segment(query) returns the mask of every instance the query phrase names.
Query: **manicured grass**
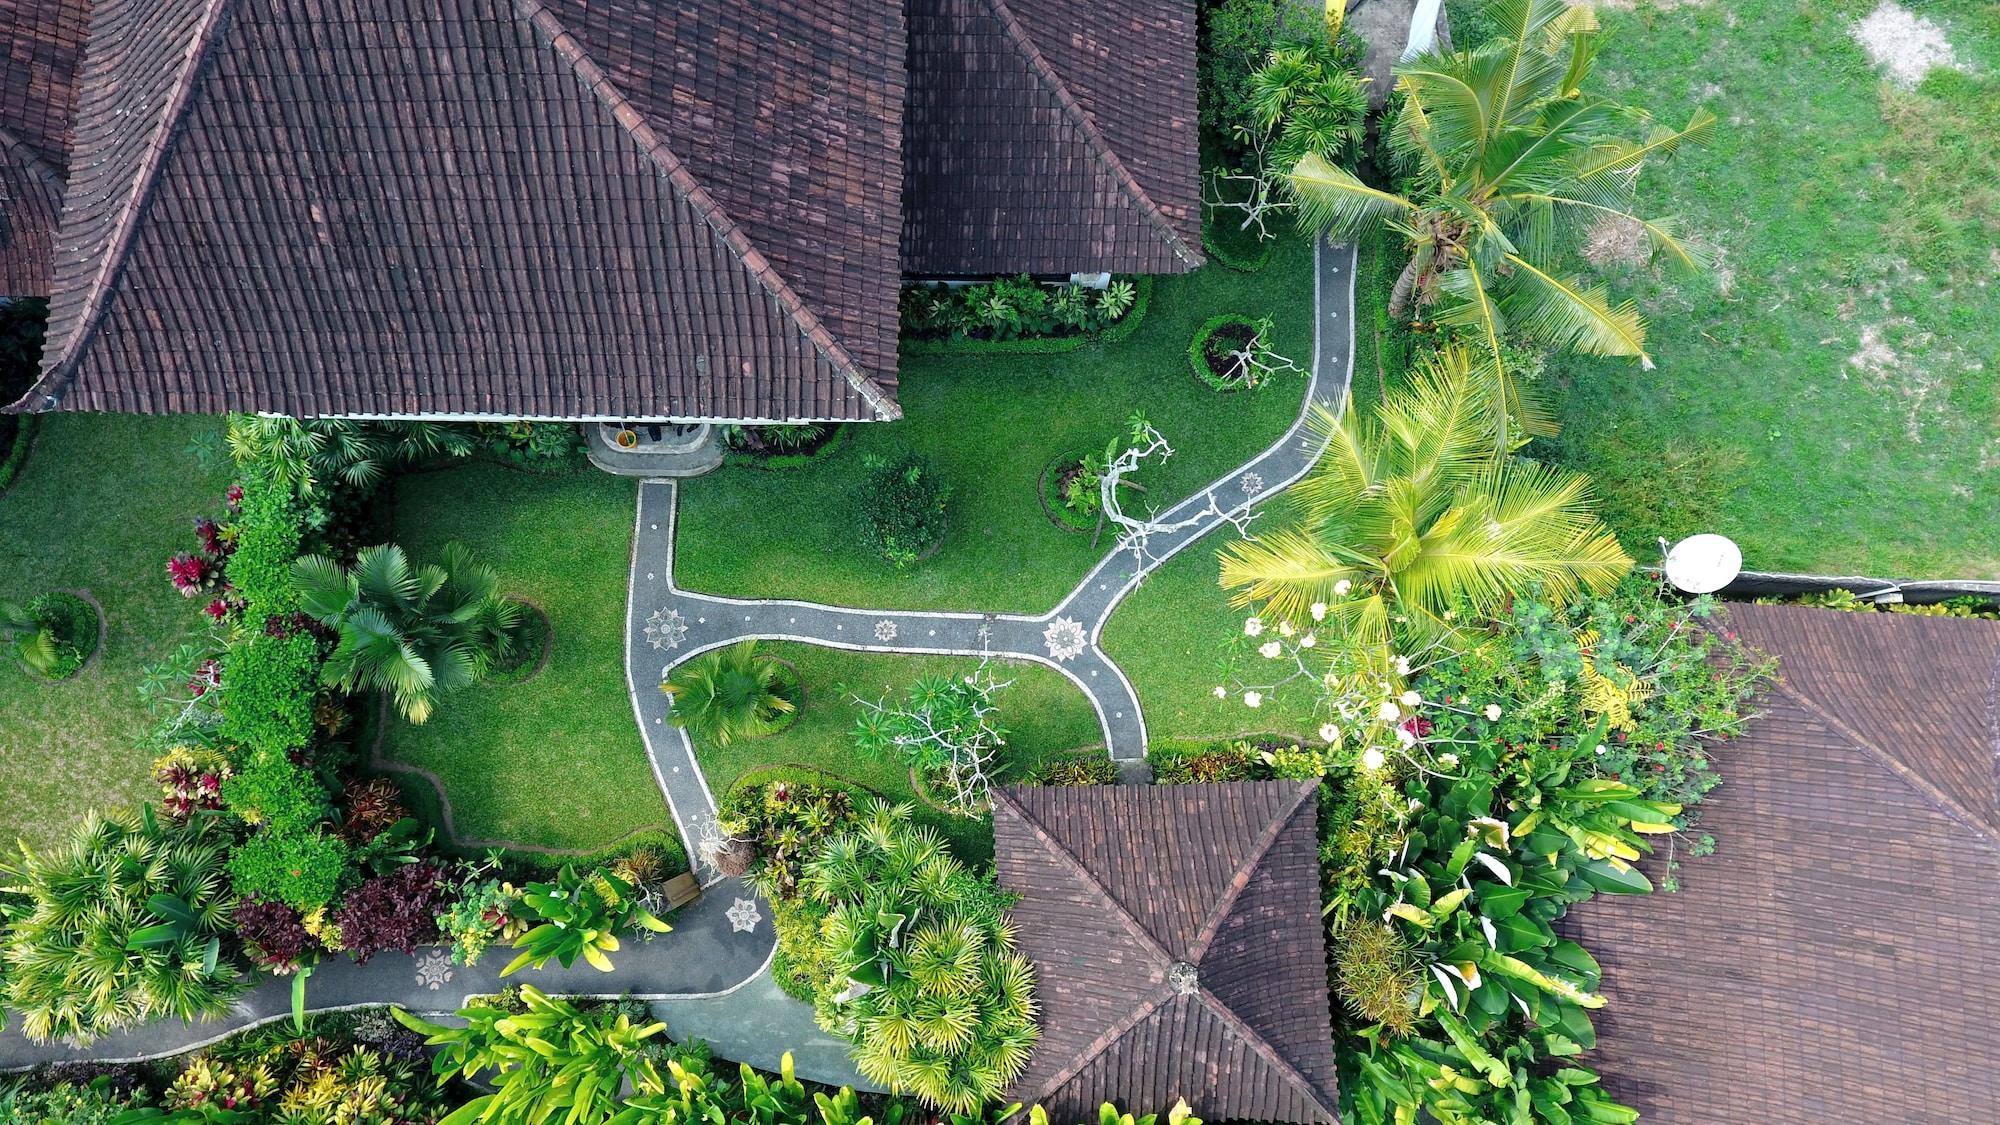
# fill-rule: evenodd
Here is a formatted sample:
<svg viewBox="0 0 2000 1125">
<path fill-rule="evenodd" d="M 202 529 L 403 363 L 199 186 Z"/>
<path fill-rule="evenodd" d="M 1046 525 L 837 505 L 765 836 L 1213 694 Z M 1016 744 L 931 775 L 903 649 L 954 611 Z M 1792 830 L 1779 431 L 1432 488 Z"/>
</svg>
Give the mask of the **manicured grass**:
<svg viewBox="0 0 2000 1125">
<path fill-rule="evenodd" d="M 8 653 L 0 657 L 0 840 L 48 844 L 88 806 L 130 805 L 158 796 L 149 771 L 155 751 L 144 742 L 152 721 L 136 695 L 146 666 L 165 657 L 184 635 L 201 627 L 199 606 L 176 595 L 166 577 L 165 562 L 173 552 L 193 548 L 193 520 L 220 510 L 230 475 L 225 463 L 202 468 L 188 452 L 190 440 L 219 432 L 218 421 L 204 418 L 135 418 L 106 415 L 60 415 L 43 418 L 29 461 L 0 499 L 0 595 L 23 602 L 50 588 L 85 589 L 103 605 L 109 626 L 99 657 L 72 680 L 51 684 L 32 677 Z"/>
<path fill-rule="evenodd" d="M 1304 364 L 1311 356 L 1311 253 L 1303 239 L 1281 241 L 1269 266 L 1248 275 L 1211 265 L 1191 275 L 1158 278 L 1145 322 L 1126 341 L 1055 356 L 904 357 L 898 393 L 907 417 L 899 423 L 862 425 L 839 452 L 803 470 L 773 473 L 735 465 L 687 483 L 681 492 L 676 579 L 688 588 L 735 596 L 791 597 L 858 606 L 1035 612 L 1051 607 L 1111 545 L 1053 527 L 1041 509 L 1037 485 L 1042 470 L 1059 456 L 1102 449 L 1140 408 L 1178 450 L 1172 460 L 1143 469 L 1144 503 L 1164 505 L 1194 492 L 1265 446 L 1297 416 L 1305 379 L 1289 379 L 1256 393 L 1218 394 L 1196 381 L 1185 354 L 1194 331 L 1208 316 L 1229 311 L 1274 317 L 1278 350 Z M 907 446 L 934 456 L 954 488 L 950 533 L 939 554 L 899 577 L 865 545 L 856 498 L 865 458 Z"/>
<path fill-rule="evenodd" d="M 590 469 L 547 477 L 485 463 L 400 477 L 393 489 L 393 537 L 419 562 L 434 559 L 447 541 L 460 540 L 501 574 L 503 591 L 542 606 L 553 629 L 548 666 L 525 681 L 483 684 L 446 699 L 423 727 L 392 718 L 384 737 L 384 757 L 430 770 L 444 781 L 460 836 L 572 849 L 599 848 L 639 828 L 673 826 L 643 750 L 624 680 L 623 628 L 635 485 Z"/>
<path fill-rule="evenodd" d="M 1992 185 L 2000 178 L 2000 79 L 1934 75 L 1915 92 L 1886 87 L 1848 30 L 1877 0 L 1745 0 L 1735 3 L 1600 13 L 1607 31 L 1598 70 L 1606 89 L 1677 123 L 1702 104 L 1722 118 L 1713 145 L 1646 168 L 1641 184 L 1651 214 L 1680 214 L 1692 234 L 1722 256 L 1715 276 L 1691 281 L 1656 278 L 1644 267 L 1613 270 L 1611 281 L 1650 314 L 1654 372 L 1625 361 L 1563 358 L 1553 363 L 1544 389 L 1566 427 L 1557 452 L 1599 478 L 1611 518 L 1641 562 L 1657 556 L 1651 537 L 1714 529 L 1738 538 L 1751 568 L 1931 577 L 1994 577 L 2000 570 L 2000 306 L 1995 294 L 2000 213 Z M 1909 6 L 1944 26 L 1956 55 L 1974 71 L 1991 77 L 2000 63 L 2000 22 L 1990 4 L 1943 0 Z"/>
<path fill-rule="evenodd" d="M 1148 739 L 1211 738 L 1251 733 L 1305 734 L 1319 723 L 1309 713 L 1311 694 L 1296 686 L 1255 710 L 1244 706 L 1234 688 L 1257 681 L 1263 673 L 1256 653 L 1236 650 L 1247 611 L 1230 607 L 1228 593 L 1218 585 L 1218 551 L 1238 535 L 1226 526 L 1178 554 L 1146 579 L 1116 608 L 1101 637 L 1102 649 L 1123 668 L 1137 693 L 1146 719 Z M 1279 526 L 1285 502 L 1280 499 L 1264 510 L 1256 523 Z M 1217 700 L 1212 691 L 1219 684 L 1233 689 L 1228 700 Z"/>
<path fill-rule="evenodd" d="M 990 821 L 951 816 L 922 801 L 912 790 L 908 769 L 897 763 L 864 755 L 855 749 L 851 731 L 860 712 L 850 701 L 856 695 L 873 700 L 902 694 L 916 679 L 929 674 L 964 674 L 978 667 L 977 659 L 851 652 L 792 642 L 767 642 L 759 650 L 789 660 L 799 671 L 808 704 L 791 725 L 775 735 L 719 746 L 699 742 L 696 753 L 718 801 L 744 773 L 770 766 L 805 765 L 833 773 L 873 789 L 896 801 L 915 801 L 919 819 L 943 831 L 957 853 L 969 862 L 986 863 L 993 853 Z M 1007 663 L 995 669 L 1000 679 L 1013 682 L 994 697 L 1009 735 L 1008 768 L 998 777 L 1002 782 L 1019 781 L 1054 754 L 1102 743 L 1102 731 L 1084 694 L 1058 672 L 1039 664 Z"/>
</svg>

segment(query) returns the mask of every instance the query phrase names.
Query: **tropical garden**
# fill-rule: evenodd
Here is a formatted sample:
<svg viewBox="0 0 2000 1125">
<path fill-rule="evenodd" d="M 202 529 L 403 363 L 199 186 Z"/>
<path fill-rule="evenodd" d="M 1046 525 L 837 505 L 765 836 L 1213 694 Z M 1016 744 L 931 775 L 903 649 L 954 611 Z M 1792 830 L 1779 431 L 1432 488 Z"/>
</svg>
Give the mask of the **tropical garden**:
<svg viewBox="0 0 2000 1125">
<path fill-rule="evenodd" d="M 1287 495 L 1160 567 L 1114 613 L 1102 639 L 1145 705 L 1155 784 L 1318 778 L 1321 875 L 1343 1120 L 1372 1123 L 1633 1121 L 1587 1064 L 1603 999 L 1598 961 L 1558 924 L 1592 896 L 1670 893 L 1711 846 L 1699 818 L 1772 665 L 1715 626 L 1719 603 L 1680 597 L 1635 568 L 1659 535 L 1726 529 L 1764 566 L 1991 569 L 1980 513 L 1992 374 L 1968 361 L 1892 405 L 1919 456 L 1879 463 L 1881 412 L 1772 358 L 1827 325 L 1831 295 L 1868 313 L 1850 383 L 1949 366 L 1947 326 L 1970 357 L 1994 325 L 1953 287 L 1992 265 L 1936 246 L 1992 233 L 1992 212 L 1906 134 L 1992 120 L 1991 66 L 1948 69 L 1869 94 L 1861 46 L 1821 15 L 1780 6 L 1741 32 L 1710 8 L 1604 12 L 1551 0 L 1452 4 L 1455 47 L 1406 61 L 1374 114 L 1358 41 L 1315 3 L 1203 0 L 1201 73 L 1206 267 L 1092 289 L 1020 278 L 903 293 L 902 424 L 727 428 L 725 466 L 680 487 L 674 579 L 689 590 L 870 607 L 1043 612 L 1118 543 L 1121 516 L 1167 509 L 1266 447 L 1301 413 L 1314 236 L 1356 243 L 1357 358 L 1346 408 L 1309 415 L 1326 452 Z M 635 488 L 585 467 L 576 429 L 553 425 L 57 418 L 0 431 L 0 642 L 1 823 L 22 840 L 0 892 L 0 988 L 11 1034 L 79 1042 L 152 1021 L 216 1018 L 262 975 L 293 984 L 293 1017 L 161 1063 L 43 1071 L 0 1093 L 0 1116 L 67 1122 L 804 1122 L 993 1121 L 1037 1040 L 1036 980 L 991 869 L 990 786 L 1113 784 L 1097 715 L 1070 682 L 1044 666 L 743 641 L 673 665 L 658 682 L 716 797 L 718 819 L 685 854 L 633 723 L 622 643 Z M 751 881 L 773 913 L 776 986 L 811 1010 L 881 1096 L 723 1064 L 637 1003 L 546 996 L 531 982 L 544 965 L 610 967 L 636 942 L 672 930 L 669 885 L 698 861 Z M 437 1020 L 394 1009 L 308 1015 L 316 966 L 433 946 L 462 966 L 497 957 L 524 983 Z M 1845 185 L 1857 157 L 1817 155 L 1808 215 L 1789 212 L 1747 152 L 1850 121 L 1931 236 L 1888 243 L 1929 278 L 1858 257 L 1879 228 Z M 1967 14 L 1951 24 L 1965 58 L 1992 61 L 2000 30 Z M 32 365 L 34 318 L 11 304 L 3 360 Z M 1650 80 L 1714 66 L 1715 95 Z M 1717 104 L 1753 89 L 1778 92 L 1724 124 Z M 1976 531 L 1927 543 L 1910 524 Z M 1098 1125 L 1153 1125 L 1107 1105 Z M 51 531 L 87 510 L 90 536 Z"/>
</svg>

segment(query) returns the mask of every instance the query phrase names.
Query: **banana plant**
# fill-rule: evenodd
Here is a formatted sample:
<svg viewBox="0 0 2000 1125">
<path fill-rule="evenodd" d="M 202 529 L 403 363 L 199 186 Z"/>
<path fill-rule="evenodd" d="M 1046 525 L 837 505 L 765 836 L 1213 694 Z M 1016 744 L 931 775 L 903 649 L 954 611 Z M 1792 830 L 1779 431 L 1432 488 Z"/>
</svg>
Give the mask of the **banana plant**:
<svg viewBox="0 0 2000 1125">
<path fill-rule="evenodd" d="M 1414 1037 L 1397 1041 L 1381 1036 L 1379 1028 L 1364 1029 L 1364 1049 L 1353 1059 L 1359 1080 L 1343 1079 L 1343 1120 L 1356 1125 L 1413 1125 L 1423 1119 L 1446 1125 L 1625 1125 L 1638 1119 L 1637 1111 L 1617 1102 L 1602 1090 L 1595 1072 L 1569 1065 L 1549 1071 L 1537 1063 L 1575 1052 L 1555 1037 L 1530 1034 L 1512 1041 L 1497 1057 L 1446 1024 L 1446 1038 Z"/>
</svg>

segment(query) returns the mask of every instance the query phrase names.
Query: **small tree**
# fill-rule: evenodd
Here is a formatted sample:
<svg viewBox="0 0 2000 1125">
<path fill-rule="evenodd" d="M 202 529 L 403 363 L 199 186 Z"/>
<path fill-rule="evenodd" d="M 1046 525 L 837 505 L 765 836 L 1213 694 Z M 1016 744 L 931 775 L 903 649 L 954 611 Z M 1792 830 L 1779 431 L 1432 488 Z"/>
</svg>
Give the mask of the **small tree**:
<svg viewBox="0 0 2000 1125">
<path fill-rule="evenodd" d="M 870 457 L 865 461 L 868 471 L 860 499 L 867 530 L 873 546 L 898 570 L 907 569 L 941 542 L 946 532 L 946 508 L 952 491 L 930 458 L 916 452 L 905 452 L 894 458 Z"/>
<path fill-rule="evenodd" d="M 857 748 L 876 756 L 897 758 L 923 775 L 954 813 L 965 816 L 983 815 L 990 806 L 991 777 L 999 751 L 1004 749 L 1007 731 L 1000 723 L 992 696 L 1012 683 L 998 681 L 985 663 L 964 677 L 924 676 L 914 684 L 899 705 L 855 697 L 853 702 L 864 711 L 854 727 Z"/>
<path fill-rule="evenodd" d="M 440 696 L 481 681 L 494 664 L 512 654 L 522 617 L 522 605 L 500 596 L 498 575 L 489 567 L 477 564 L 464 544 L 448 543 L 440 563 L 413 567 L 401 546 L 386 545 L 363 548 L 351 569 L 320 555 L 297 559 L 292 568 L 302 610 L 339 634 L 338 644 L 324 667 L 325 680 L 347 691 L 376 690 L 391 693 L 401 714 L 414 724 L 428 721 Z"/>
</svg>

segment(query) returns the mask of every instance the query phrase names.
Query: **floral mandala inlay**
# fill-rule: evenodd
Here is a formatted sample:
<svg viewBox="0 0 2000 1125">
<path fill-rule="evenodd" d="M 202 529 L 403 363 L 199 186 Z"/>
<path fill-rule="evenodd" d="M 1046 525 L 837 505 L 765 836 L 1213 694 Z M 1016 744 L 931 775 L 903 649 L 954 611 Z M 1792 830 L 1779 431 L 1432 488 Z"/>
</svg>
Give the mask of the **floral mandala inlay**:
<svg viewBox="0 0 2000 1125">
<path fill-rule="evenodd" d="M 1049 655 L 1058 662 L 1066 661 L 1081 654 L 1087 643 L 1082 624 L 1068 617 L 1057 617 L 1044 632 L 1044 639 Z"/>
<path fill-rule="evenodd" d="M 654 611 L 648 618 L 643 631 L 648 643 L 657 650 L 677 647 L 684 639 L 688 630 L 687 622 L 675 609 L 663 608 Z"/>
<path fill-rule="evenodd" d="M 1261 476 L 1255 473 L 1245 473 L 1240 481 L 1240 486 L 1245 495 L 1254 495 L 1263 490 L 1265 486 Z"/>
<path fill-rule="evenodd" d="M 897 623 L 891 620 L 884 619 L 877 622 L 874 627 L 874 635 L 877 640 L 886 642 L 894 640 L 897 635 Z"/>
<path fill-rule="evenodd" d="M 432 991 L 436 991 L 453 978 L 453 970 L 448 956 L 442 949 L 432 949 L 418 960 L 415 983 Z"/>
<path fill-rule="evenodd" d="M 763 918 L 754 899 L 738 898 L 726 913 L 732 927 L 732 932 L 749 932 L 754 931 Z"/>
</svg>

